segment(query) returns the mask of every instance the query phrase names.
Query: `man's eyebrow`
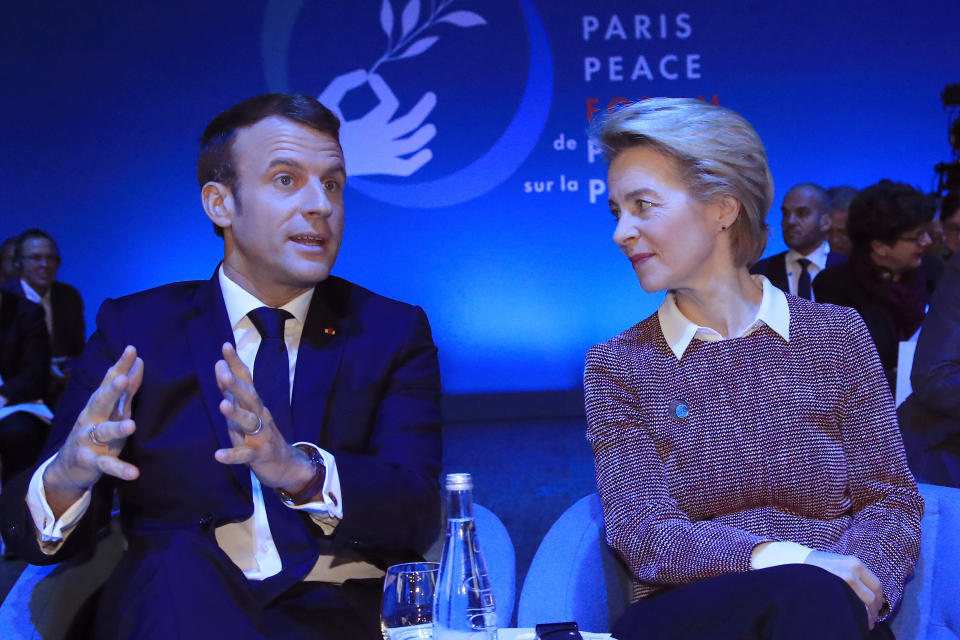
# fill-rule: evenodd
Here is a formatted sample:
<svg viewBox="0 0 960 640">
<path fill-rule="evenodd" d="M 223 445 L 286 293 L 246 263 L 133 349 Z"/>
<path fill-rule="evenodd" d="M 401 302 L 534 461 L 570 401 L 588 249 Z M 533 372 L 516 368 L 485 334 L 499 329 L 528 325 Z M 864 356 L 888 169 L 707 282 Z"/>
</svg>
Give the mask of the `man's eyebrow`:
<svg viewBox="0 0 960 640">
<path fill-rule="evenodd" d="M 279 157 L 270 161 L 267 168 L 269 170 L 277 166 L 284 166 L 294 168 L 300 170 L 305 170 L 304 165 L 298 161 L 291 158 Z M 327 168 L 323 175 L 346 174 L 344 163 L 338 163 Z"/>
<path fill-rule="evenodd" d="M 303 165 L 297 161 L 293 159 L 289 158 L 279 157 L 271 160 L 268 165 L 267 169 L 270 169 L 276 166 L 288 166 L 300 169 L 302 169 Z"/>
</svg>

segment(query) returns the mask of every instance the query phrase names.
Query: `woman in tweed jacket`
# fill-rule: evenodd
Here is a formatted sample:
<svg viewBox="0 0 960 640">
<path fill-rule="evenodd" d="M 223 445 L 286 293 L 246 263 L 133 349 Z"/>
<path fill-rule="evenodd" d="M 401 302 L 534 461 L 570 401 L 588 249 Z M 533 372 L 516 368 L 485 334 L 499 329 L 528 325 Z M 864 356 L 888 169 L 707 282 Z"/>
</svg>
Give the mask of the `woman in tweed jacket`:
<svg viewBox="0 0 960 640">
<path fill-rule="evenodd" d="M 905 460 L 892 400 L 873 343 L 860 317 L 852 309 L 813 303 L 784 293 L 746 268 L 763 254 L 767 235 L 765 216 L 773 200 L 773 186 L 762 143 L 750 124 L 734 112 L 693 99 L 651 99 L 625 107 L 606 119 L 599 139 L 610 161 L 608 180 L 611 209 L 616 219 L 615 242 L 629 259 L 645 292 L 668 291 L 656 314 L 589 351 L 584 372 L 589 439 L 593 446 L 608 541 L 635 575 L 635 602 L 614 628 L 616 638 L 891 638 L 885 620 L 896 607 L 918 555 L 923 503 Z"/>
</svg>

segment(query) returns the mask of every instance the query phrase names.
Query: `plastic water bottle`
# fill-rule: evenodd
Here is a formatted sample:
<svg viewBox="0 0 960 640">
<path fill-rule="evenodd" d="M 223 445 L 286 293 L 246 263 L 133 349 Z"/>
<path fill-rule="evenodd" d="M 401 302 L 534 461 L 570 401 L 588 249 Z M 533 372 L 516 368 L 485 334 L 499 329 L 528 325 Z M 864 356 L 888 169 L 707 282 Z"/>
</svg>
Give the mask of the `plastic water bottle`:
<svg viewBox="0 0 960 640">
<path fill-rule="evenodd" d="M 447 505 L 448 520 L 433 608 L 433 640 L 497 640 L 496 613 L 492 589 L 484 560 L 478 541 L 474 518 L 472 495 L 473 484 L 471 475 L 467 473 L 455 473 L 446 475 Z"/>
</svg>

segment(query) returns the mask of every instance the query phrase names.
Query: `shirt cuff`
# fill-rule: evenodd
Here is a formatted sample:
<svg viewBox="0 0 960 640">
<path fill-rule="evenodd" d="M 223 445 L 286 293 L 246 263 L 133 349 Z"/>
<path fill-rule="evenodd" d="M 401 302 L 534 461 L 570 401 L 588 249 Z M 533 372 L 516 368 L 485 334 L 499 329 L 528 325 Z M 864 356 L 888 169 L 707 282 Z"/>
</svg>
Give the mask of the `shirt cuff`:
<svg viewBox="0 0 960 640">
<path fill-rule="evenodd" d="M 755 570 L 788 564 L 803 564 L 813 549 L 790 541 L 773 541 L 759 544 L 754 548 L 751 559 L 751 568 Z"/>
<path fill-rule="evenodd" d="M 54 454 L 41 465 L 34 473 L 29 484 L 26 499 L 27 504 L 37 531 L 38 541 L 41 551 L 49 556 L 55 554 L 78 523 L 88 508 L 91 500 L 91 493 L 89 489 L 61 515 L 60 519 L 56 519 L 47 501 L 43 484 L 43 476 L 46 469 L 58 455 Z"/>
<path fill-rule="evenodd" d="M 312 443 L 306 442 L 298 442 L 293 445 L 307 445 L 317 450 L 322 458 L 325 469 L 325 476 L 320 498 L 322 499 L 298 505 L 287 505 L 290 509 L 302 510 L 309 514 L 312 520 L 319 526 L 325 535 L 330 535 L 343 517 L 343 508 L 340 483 L 335 458 L 332 454 Z"/>
</svg>

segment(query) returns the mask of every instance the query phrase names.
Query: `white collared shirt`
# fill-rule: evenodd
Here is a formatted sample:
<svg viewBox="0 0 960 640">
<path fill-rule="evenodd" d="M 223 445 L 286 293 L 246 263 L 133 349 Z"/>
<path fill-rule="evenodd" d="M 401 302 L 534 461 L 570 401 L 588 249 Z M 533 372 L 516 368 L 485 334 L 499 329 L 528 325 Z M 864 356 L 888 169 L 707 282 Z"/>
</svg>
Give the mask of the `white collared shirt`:
<svg viewBox="0 0 960 640">
<path fill-rule="evenodd" d="M 709 342 L 714 342 L 727 339 L 714 329 L 698 325 L 686 318 L 678 308 L 672 292 L 668 292 L 657 313 L 662 333 L 675 357 L 681 361 L 687 348 L 694 339 Z M 789 334 L 790 312 L 785 293 L 761 275 L 752 275 L 753 281 L 762 286 L 762 297 L 755 318 L 740 334 L 731 338 L 748 336 L 766 325 L 788 343 L 790 338 Z M 814 549 L 789 541 L 763 542 L 754 548 L 751 559 L 751 568 L 760 569 L 786 564 L 802 564 Z"/>
<path fill-rule="evenodd" d="M 265 579 L 279 572 L 283 565 L 270 532 L 261 485 L 252 470 L 253 516 L 246 521 L 226 524 L 214 530 L 218 544 L 249 579 Z M 56 552 L 87 510 L 91 495 L 89 490 L 56 520 L 46 500 L 42 479 L 45 468 L 55 459 L 55 454 L 40 466 L 31 479 L 27 495 L 27 503 L 37 530 L 41 548 L 48 555 Z M 268 306 L 227 277 L 221 266 L 218 270 L 218 277 L 239 358 L 252 372 L 261 337 L 247 314 L 255 308 Z M 311 443 L 301 443 L 316 447 L 324 461 L 326 474 L 320 501 L 289 507 L 307 512 L 328 536 L 343 517 L 343 502 L 336 462 L 333 455 Z M 348 557 L 321 556 L 305 580 L 339 582 L 353 578 L 382 577 L 383 571 L 351 554 L 341 554 Z M 298 350 L 304 324 L 314 290 L 309 290 L 281 307 L 294 316 L 285 323 L 284 337 L 290 363 L 290 388 L 292 393 Z"/>
<path fill-rule="evenodd" d="M 789 249 L 784 257 L 788 281 L 791 294 L 798 295 L 799 280 L 802 270 L 802 268 L 798 261 L 801 259 L 805 259 L 809 260 L 811 264 L 807 268 L 812 282 L 819 273 L 821 271 L 826 268 L 830 247 L 828 242 L 824 241 L 818 248 L 808 255 L 803 255 L 793 249 Z M 811 289 L 811 299 L 814 295 Z"/>
<path fill-rule="evenodd" d="M 677 306 L 672 292 L 668 292 L 657 313 L 662 332 L 672 351 L 679 361 L 694 338 L 704 341 L 722 341 L 725 337 L 712 328 L 697 325 L 686 318 Z M 762 298 L 755 318 L 740 335 L 731 337 L 738 337 L 750 335 L 765 324 L 789 343 L 789 325 L 790 317 L 789 308 L 785 294 L 762 275 L 750 276 L 755 283 L 762 286 Z"/>
</svg>

